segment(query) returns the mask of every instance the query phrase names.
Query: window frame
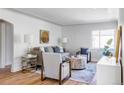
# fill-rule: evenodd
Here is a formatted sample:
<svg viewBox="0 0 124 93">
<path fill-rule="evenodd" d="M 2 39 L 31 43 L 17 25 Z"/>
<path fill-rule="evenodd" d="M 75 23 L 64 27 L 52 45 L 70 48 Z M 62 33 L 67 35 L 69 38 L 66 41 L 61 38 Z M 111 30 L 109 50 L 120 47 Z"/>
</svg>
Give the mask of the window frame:
<svg viewBox="0 0 124 93">
<path fill-rule="evenodd" d="M 101 43 L 100 40 L 101 42 L 101 37 L 104 36 L 112 36 L 112 35 L 101 35 L 101 32 L 104 31 L 106 31 L 104 30 L 94 30 L 94 31 L 92 31 L 92 48 L 95 49 L 102 49 L 104 47 L 101 47 Z M 94 47 L 94 40 L 93 42 L 94 38 L 93 40 L 94 36 L 98 36 L 99 40 L 99 42 L 98 47 Z M 108 31 L 106 30 L 111 31 L 113 30 L 114 34 L 113 35 L 114 35 L 113 38 L 114 36 L 113 43 L 114 43 L 112 47 L 112 49 L 115 49 L 115 37 L 116 39 L 115 34 L 115 30 L 113 29 L 107 29 L 105 30 Z M 95 31 L 97 32 L 98 31 L 98 35 L 93 35 L 93 32 Z"/>
</svg>

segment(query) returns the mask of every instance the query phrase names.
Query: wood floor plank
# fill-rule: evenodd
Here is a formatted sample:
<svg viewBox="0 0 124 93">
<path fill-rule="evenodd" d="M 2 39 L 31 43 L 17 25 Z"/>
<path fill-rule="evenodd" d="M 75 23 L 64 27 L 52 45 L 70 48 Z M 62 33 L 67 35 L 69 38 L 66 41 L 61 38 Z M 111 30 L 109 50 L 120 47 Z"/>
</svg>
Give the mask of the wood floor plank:
<svg viewBox="0 0 124 93">
<path fill-rule="evenodd" d="M 47 79 L 43 81 L 41 81 L 40 74 L 34 72 L 30 72 L 26 73 L 18 72 L 14 73 L 10 72 L 10 68 L 6 68 L 4 69 L 0 69 L 0 85 L 58 85 L 58 81 L 56 80 L 51 79 Z M 64 81 L 63 85 L 87 85 L 81 82 L 71 80 L 68 80 Z"/>
</svg>

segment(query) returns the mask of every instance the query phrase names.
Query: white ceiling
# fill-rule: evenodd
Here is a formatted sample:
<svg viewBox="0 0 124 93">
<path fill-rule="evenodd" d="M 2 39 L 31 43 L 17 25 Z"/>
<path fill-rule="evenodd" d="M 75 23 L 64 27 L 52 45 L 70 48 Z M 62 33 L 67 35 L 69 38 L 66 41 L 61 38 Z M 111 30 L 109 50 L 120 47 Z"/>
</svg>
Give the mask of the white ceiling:
<svg viewBox="0 0 124 93">
<path fill-rule="evenodd" d="M 27 15 L 28 15 L 39 18 L 40 19 L 51 22 L 55 24 L 64 25 L 75 25 L 80 24 L 93 23 L 100 22 L 113 21 L 117 20 L 118 16 L 118 9 L 106 8 L 13 8 L 15 9 L 10 9 Z"/>
</svg>

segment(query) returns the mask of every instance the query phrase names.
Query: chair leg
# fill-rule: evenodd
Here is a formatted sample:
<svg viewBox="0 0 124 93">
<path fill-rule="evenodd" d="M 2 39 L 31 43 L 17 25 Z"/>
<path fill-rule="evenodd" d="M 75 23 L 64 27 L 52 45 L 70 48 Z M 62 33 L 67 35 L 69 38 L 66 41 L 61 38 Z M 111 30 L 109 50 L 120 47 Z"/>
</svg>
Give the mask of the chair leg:
<svg viewBox="0 0 124 93">
<path fill-rule="evenodd" d="M 62 64 L 60 64 L 59 73 L 59 85 L 62 85 Z"/>
<path fill-rule="evenodd" d="M 44 70 L 42 66 L 41 68 L 41 80 L 42 82 L 45 78 L 43 74 L 43 70 Z"/>
<path fill-rule="evenodd" d="M 59 73 L 59 85 L 62 85 L 62 63 L 60 64 Z M 69 77 L 71 77 L 71 62 L 69 62 Z"/>
<path fill-rule="evenodd" d="M 45 77 L 41 76 L 41 81 L 44 81 L 45 79 Z"/>
<path fill-rule="evenodd" d="M 41 81 L 44 81 L 45 80 L 45 76 L 44 78 L 42 74 L 41 77 Z"/>
<path fill-rule="evenodd" d="M 36 64 L 36 72 L 38 70 L 38 66 Z"/>
<path fill-rule="evenodd" d="M 69 63 L 69 77 L 71 77 L 71 60 Z"/>
<path fill-rule="evenodd" d="M 59 80 L 59 85 L 62 85 L 62 80 Z"/>
</svg>

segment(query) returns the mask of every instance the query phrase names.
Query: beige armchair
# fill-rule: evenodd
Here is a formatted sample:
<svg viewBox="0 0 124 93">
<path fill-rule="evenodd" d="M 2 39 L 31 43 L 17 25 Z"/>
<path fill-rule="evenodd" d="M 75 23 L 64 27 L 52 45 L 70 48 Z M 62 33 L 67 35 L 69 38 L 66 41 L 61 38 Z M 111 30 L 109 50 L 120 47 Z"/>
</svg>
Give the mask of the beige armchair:
<svg viewBox="0 0 124 93">
<path fill-rule="evenodd" d="M 63 62 L 62 59 L 62 55 L 59 53 L 43 53 L 43 58 L 44 68 L 44 72 L 45 78 L 50 78 L 59 80 L 59 84 L 61 85 L 63 80 L 68 77 L 68 78 L 71 77 L 71 65 L 70 61 L 67 61 Z M 41 77 L 43 77 L 43 72 L 42 75 Z"/>
</svg>

